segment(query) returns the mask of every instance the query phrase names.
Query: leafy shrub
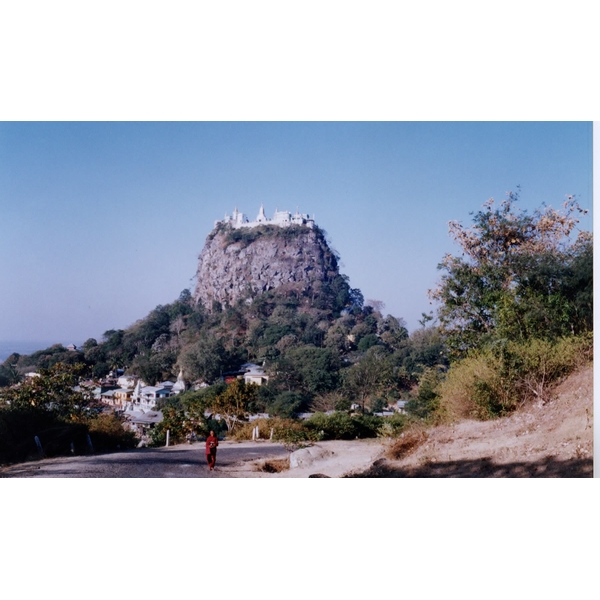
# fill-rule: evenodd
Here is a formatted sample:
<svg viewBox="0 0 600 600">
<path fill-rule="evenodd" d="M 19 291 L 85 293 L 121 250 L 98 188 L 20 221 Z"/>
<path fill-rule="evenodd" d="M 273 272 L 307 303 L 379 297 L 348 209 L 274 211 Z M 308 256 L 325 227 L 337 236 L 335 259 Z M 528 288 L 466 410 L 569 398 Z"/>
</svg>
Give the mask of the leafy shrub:
<svg viewBox="0 0 600 600">
<path fill-rule="evenodd" d="M 0 409 L 0 462 L 4 463 L 17 462 L 40 458 L 40 452 L 34 440 L 35 436 L 39 438 L 45 456 L 55 456 L 71 453 L 72 442 L 76 453 L 83 453 L 88 451 L 87 436 L 88 429 L 85 425 L 77 423 L 68 423 L 52 412 L 41 409 L 31 409 Z"/>
<path fill-rule="evenodd" d="M 395 413 L 393 415 L 384 419 L 378 430 L 378 436 L 383 437 L 398 437 L 406 428 L 410 421 L 409 417 L 405 414 Z"/>
<path fill-rule="evenodd" d="M 306 427 L 315 432 L 322 433 L 322 439 L 329 440 L 346 440 L 358 438 L 363 438 L 376 437 L 384 421 L 382 417 L 367 415 L 363 415 L 351 416 L 344 412 L 336 412 L 330 415 L 326 415 L 323 413 L 316 413 L 311 418 L 306 421 Z"/>
<path fill-rule="evenodd" d="M 372 415 L 357 415 L 352 417 L 355 428 L 355 437 L 361 438 L 372 438 L 377 437 L 382 426 L 385 420 L 383 417 Z"/>
<path fill-rule="evenodd" d="M 0 409 L 0 462 L 15 462 L 40 458 L 40 453 L 34 439 L 36 435 L 42 445 L 44 456 L 48 457 L 64 455 L 89 453 L 90 449 L 87 437 L 89 433 L 95 452 L 101 452 L 134 447 L 137 440 L 132 432 L 125 431 L 119 418 L 114 415 L 101 414 L 96 417 L 83 419 L 79 422 L 68 421 L 47 410 L 33 409 Z"/>
<path fill-rule="evenodd" d="M 88 420 L 89 434 L 95 451 L 100 452 L 122 449 L 134 448 L 137 444 L 138 440 L 133 432 L 124 430 L 122 420 L 114 414 L 106 414 L 102 413 L 97 418 Z"/>
<path fill-rule="evenodd" d="M 346 413 L 340 412 L 336 412 L 330 415 L 326 415 L 322 413 L 317 413 L 306 421 L 306 426 L 316 432 L 322 432 L 323 438 L 327 440 L 340 439 L 354 439 L 356 435 L 355 423 L 352 417 Z"/>
<path fill-rule="evenodd" d="M 304 400 L 301 393 L 293 391 L 284 391 L 277 395 L 267 406 L 268 413 L 283 418 L 292 418 L 301 408 Z"/>
<path fill-rule="evenodd" d="M 290 444 L 294 443 L 310 441 L 318 441 L 320 437 L 318 433 L 305 426 L 302 421 L 291 419 L 274 417 L 267 419 L 257 419 L 238 428 L 231 434 L 231 439 L 239 441 L 252 439 L 252 432 L 254 428 L 258 426 L 260 439 L 270 439 L 272 428 L 273 432 L 273 440 Z"/>
<path fill-rule="evenodd" d="M 379 344 L 379 339 L 377 335 L 370 333 L 360 339 L 357 347 L 360 352 L 366 352 L 370 348 L 378 344 Z"/>
<path fill-rule="evenodd" d="M 522 403 L 535 399 L 544 402 L 548 400 L 551 385 L 591 359 L 593 350 L 591 334 L 562 338 L 555 342 L 535 338 L 525 343 L 501 342 L 490 348 L 473 352 L 466 358 L 454 364 L 449 371 L 447 379 L 440 385 L 441 406 L 449 418 L 466 418 L 489 419 L 509 413 Z"/>
<path fill-rule="evenodd" d="M 150 431 L 150 441 L 149 445 L 153 447 L 164 446 L 166 443 L 166 436 L 168 430 L 170 443 L 177 443 L 184 442 L 190 429 L 186 425 L 186 415 L 184 410 L 172 406 L 168 406 L 163 409 L 163 420 L 155 425 Z"/>
<path fill-rule="evenodd" d="M 273 439 L 288 444 L 296 444 L 300 442 L 310 442 L 319 441 L 321 438 L 319 434 L 311 430 L 302 422 L 290 419 L 282 419 L 274 428 Z"/>
<path fill-rule="evenodd" d="M 438 389 L 440 384 L 444 377 L 443 372 L 438 368 L 434 367 L 424 368 L 424 370 L 420 375 L 416 396 L 407 403 L 406 408 L 409 413 L 414 416 L 421 419 L 427 419 L 434 416 L 440 405 Z"/>
<path fill-rule="evenodd" d="M 270 429 L 274 426 L 273 424 L 276 419 L 257 419 L 255 420 L 244 424 L 235 429 L 230 435 L 229 439 L 240 441 L 252 440 L 252 432 L 258 425 L 259 429 L 259 437 L 262 439 L 270 439 Z"/>
</svg>

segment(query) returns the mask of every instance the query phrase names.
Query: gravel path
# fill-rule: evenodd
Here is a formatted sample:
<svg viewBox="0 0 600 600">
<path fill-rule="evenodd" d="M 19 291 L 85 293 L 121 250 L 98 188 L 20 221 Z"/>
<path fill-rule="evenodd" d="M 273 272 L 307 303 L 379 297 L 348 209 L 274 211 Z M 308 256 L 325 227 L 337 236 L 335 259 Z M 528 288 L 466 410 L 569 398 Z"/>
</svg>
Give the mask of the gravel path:
<svg viewBox="0 0 600 600">
<path fill-rule="evenodd" d="M 242 469 L 242 465 L 246 462 L 263 458 L 280 458 L 287 457 L 288 453 L 283 445 L 275 443 L 233 442 L 224 442 L 219 443 L 216 469 L 212 473 L 207 470 L 203 443 L 178 445 L 167 448 L 147 448 L 109 454 L 86 456 L 54 458 L 14 465 L 0 469 L 0 477 L 86 478 L 164 478 L 243 477 L 249 468 Z"/>
</svg>

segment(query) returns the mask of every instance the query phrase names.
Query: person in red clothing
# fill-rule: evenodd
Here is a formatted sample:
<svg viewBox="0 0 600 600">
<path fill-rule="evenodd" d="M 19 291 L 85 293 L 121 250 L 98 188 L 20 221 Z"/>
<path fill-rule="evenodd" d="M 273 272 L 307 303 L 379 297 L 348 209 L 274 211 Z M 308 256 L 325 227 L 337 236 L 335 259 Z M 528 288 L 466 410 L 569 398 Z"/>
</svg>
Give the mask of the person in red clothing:
<svg viewBox="0 0 600 600">
<path fill-rule="evenodd" d="M 215 436 L 214 431 L 211 430 L 209 435 L 206 440 L 206 457 L 209 469 L 210 471 L 214 470 L 216 459 L 216 455 L 218 443 L 218 438 Z"/>
</svg>

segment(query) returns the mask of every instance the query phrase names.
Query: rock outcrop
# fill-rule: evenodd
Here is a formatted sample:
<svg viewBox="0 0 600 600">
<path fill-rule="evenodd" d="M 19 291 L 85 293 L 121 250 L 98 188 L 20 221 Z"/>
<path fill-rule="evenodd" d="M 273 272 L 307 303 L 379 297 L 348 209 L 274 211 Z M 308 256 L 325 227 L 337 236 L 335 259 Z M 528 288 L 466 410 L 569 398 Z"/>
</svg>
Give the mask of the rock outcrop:
<svg viewBox="0 0 600 600">
<path fill-rule="evenodd" d="M 258 294 L 277 288 L 289 289 L 304 293 L 320 289 L 324 282 L 330 282 L 339 275 L 336 257 L 328 245 L 320 229 L 297 225 L 285 228 L 268 225 L 247 229 L 236 230 L 228 226 L 218 226 L 208 237 L 199 258 L 196 288 L 194 298 L 210 309 L 216 300 L 223 306 L 232 305 L 240 299 L 252 298 Z"/>
</svg>

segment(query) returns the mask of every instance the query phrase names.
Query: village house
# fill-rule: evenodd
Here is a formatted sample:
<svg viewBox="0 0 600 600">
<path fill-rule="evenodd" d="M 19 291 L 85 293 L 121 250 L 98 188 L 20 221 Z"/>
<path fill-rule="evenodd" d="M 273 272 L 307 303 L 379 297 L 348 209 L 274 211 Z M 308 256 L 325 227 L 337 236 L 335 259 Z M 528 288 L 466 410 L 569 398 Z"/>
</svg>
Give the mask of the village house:
<svg viewBox="0 0 600 600">
<path fill-rule="evenodd" d="M 133 390 L 126 388 L 121 388 L 114 390 L 113 399 L 114 397 L 114 406 L 121 410 L 125 409 L 124 408 L 131 399 L 133 394 Z"/>
<path fill-rule="evenodd" d="M 114 407 L 115 405 L 115 400 L 114 395 L 116 390 L 112 388 L 110 389 L 104 389 L 106 390 L 100 392 L 100 400 L 104 403 Z"/>
<path fill-rule="evenodd" d="M 258 385 L 261 385 L 268 382 L 269 377 L 264 371 L 262 367 L 253 363 L 246 363 L 241 366 L 241 368 L 244 372 L 243 377 L 246 384 L 250 383 L 254 383 Z"/>
<path fill-rule="evenodd" d="M 140 438 L 140 442 L 139 446 L 144 446 L 148 444 L 149 440 L 150 430 L 163 420 L 163 414 L 159 411 L 139 411 L 129 410 L 124 413 L 125 418 L 126 428 L 132 431 Z"/>
<path fill-rule="evenodd" d="M 136 386 L 132 398 L 133 402 L 140 407 L 144 407 L 152 410 L 156 405 L 157 400 L 170 397 L 172 395 L 170 389 L 162 387 L 149 386 L 141 387 Z"/>
<path fill-rule="evenodd" d="M 237 379 L 243 379 L 246 384 L 253 383 L 259 385 L 268 382 L 269 376 L 264 371 L 262 367 L 253 363 L 245 363 L 240 366 L 238 370 L 226 372 L 222 373 L 221 380 L 228 384 L 233 382 Z"/>
</svg>

